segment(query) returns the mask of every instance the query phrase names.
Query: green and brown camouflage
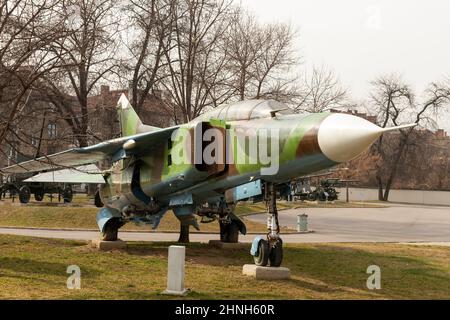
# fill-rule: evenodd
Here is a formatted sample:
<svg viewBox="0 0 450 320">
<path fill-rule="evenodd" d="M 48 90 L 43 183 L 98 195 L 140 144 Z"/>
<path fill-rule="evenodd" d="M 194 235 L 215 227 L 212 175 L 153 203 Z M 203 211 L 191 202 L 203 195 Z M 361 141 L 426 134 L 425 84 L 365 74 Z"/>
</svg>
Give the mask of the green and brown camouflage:
<svg viewBox="0 0 450 320">
<path fill-rule="evenodd" d="M 100 188 L 100 196 L 104 205 L 97 217 L 99 228 L 103 233 L 114 220 L 115 236 L 119 226 L 129 221 L 149 223 L 156 227 L 165 212 L 171 208 L 182 223 L 197 226 L 194 214 L 215 218 L 238 221 L 241 233 L 245 233 L 245 225 L 231 212 L 235 202 L 262 193 L 262 181 L 274 184 L 285 182 L 297 177 L 331 167 L 351 159 L 365 150 L 384 132 L 409 126 L 383 129 L 363 119 L 350 115 L 325 112 L 301 115 L 291 113 L 286 105 L 272 100 L 247 100 L 216 108 L 185 124 L 166 128 L 158 128 L 144 125 L 124 95 L 120 99 L 117 107 L 122 133 L 122 137 L 84 148 L 77 148 L 5 168 L 1 171 L 10 173 L 53 169 L 56 165 L 75 166 L 105 160 L 112 161 L 112 168 L 104 173 L 105 184 Z"/>
<path fill-rule="evenodd" d="M 160 204 L 176 209 L 177 205 L 171 204 L 171 199 L 182 195 L 188 198 L 187 202 L 182 202 L 179 206 L 191 205 L 195 206 L 213 202 L 224 197 L 226 191 L 255 180 L 261 179 L 274 182 L 283 182 L 307 173 L 330 167 L 336 164 L 321 153 L 318 145 L 317 134 L 320 124 L 330 113 L 302 115 L 292 114 L 277 110 L 286 107 L 274 101 L 254 100 L 223 107 L 206 113 L 194 120 L 178 127 L 173 136 L 150 148 L 148 154 L 141 154 L 138 160 L 133 157 L 117 161 L 102 191 L 102 197 L 105 203 L 119 210 L 130 203 L 138 207 L 145 207 L 145 197 L 157 199 Z M 224 139 L 225 150 L 224 155 L 229 155 L 228 159 L 223 158 L 221 164 L 205 165 L 194 163 L 192 154 L 196 146 L 193 137 L 204 128 L 215 128 L 221 132 L 226 132 Z M 268 164 L 263 164 L 259 158 L 251 160 L 250 139 L 256 139 L 258 149 L 266 140 L 268 146 L 272 146 L 271 136 L 267 137 L 268 130 L 276 131 L 278 135 L 275 142 L 279 148 L 277 154 L 272 154 L 269 147 L 266 155 L 278 164 L 278 171 L 269 175 L 262 174 L 261 169 L 268 168 Z M 130 123 L 143 126 L 129 104 L 124 108 L 119 102 L 118 111 L 120 120 L 128 123 L 121 123 L 124 135 L 138 132 L 130 127 Z M 137 174 L 139 170 L 139 185 L 142 192 L 133 191 L 132 183 Z M 241 137 L 248 138 L 242 143 Z"/>
</svg>

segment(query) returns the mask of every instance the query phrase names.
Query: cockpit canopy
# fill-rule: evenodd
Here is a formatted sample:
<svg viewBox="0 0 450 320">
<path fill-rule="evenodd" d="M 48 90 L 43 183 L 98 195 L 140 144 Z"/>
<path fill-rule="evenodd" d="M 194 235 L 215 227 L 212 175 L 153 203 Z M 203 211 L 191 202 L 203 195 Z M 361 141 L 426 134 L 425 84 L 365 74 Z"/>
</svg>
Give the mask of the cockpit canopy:
<svg viewBox="0 0 450 320">
<path fill-rule="evenodd" d="M 260 118 L 270 118 L 275 110 L 277 114 L 292 114 L 292 112 L 286 104 L 273 100 L 246 100 L 218 107 L 210 111 L 205 113 L 198 118 L 203 121 L 211 119 L 216 119 L 228 121 L 248 120 Z"/>
</svg>

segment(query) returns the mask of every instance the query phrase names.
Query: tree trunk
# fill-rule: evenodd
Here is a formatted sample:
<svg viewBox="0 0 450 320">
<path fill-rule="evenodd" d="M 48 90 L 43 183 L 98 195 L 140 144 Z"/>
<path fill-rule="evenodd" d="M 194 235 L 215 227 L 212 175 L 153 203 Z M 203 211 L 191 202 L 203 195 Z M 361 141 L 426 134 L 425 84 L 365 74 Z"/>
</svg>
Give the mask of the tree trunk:
<svg viewBox="0 0 450 320">
<path fill-rule="evenodd" d="M 378 199 L 379 201 L 383 201 L 383 188 L 381 179 L 379 175 L 376 175 L 376 177 L 378 188 Z"/>
<path fill-rule="evenodd" d="M 178 241 L 180 243 L 189 243 L 189 225 L 182 225 L 180 222 L 180 233 Z"/>
<path fill-rule="evenodd" d="M 389 193 L 391 187 L 395 179 L 398 170 L 398 166 L 399 164 L 405 148 L 407 142 L 406 138 L 400 142 L 399 150 L 394 160 L 394 164 L 391 171 L 388 179 L 386 183 L 385 192 L 384 191 L 383 201 L 388 201 Z"/>
<path fill-rule="evenodd" d="M 396 168 L 392 171 L 390 176 L 386 184 L 385 190 L 383 198 L 383 201 L 388 201 L 389 194 L 393 181 L 394 181 L 397 170 L 397 166 L 394 167 Z"/>
<path fill-rule="evenodd" d="M 390 190 L 390 186 L 386 186 L 385 193 L 384 191 L 383 201 L 388 201 L 389 194 Z"/>
<path fill-rule="evenodd" d="M 82 134 L 82 135 L 77 137 L 77 140 L 79 144 L 79 147 L 87 147 L 88 145 L 87 136 L 86 134 Z"/>
</svg>

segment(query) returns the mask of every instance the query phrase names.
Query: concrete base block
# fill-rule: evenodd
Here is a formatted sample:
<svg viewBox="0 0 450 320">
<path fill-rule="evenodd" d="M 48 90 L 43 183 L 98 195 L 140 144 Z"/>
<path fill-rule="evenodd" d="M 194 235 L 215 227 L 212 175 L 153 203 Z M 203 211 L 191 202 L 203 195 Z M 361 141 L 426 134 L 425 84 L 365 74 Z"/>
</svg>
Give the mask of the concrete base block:
<svg viewBox="0 0 450 320">
<path fill-rule="evenodd" d="M 209 240 L 209 246 L 221 249 L 250 249 L 251 245 L 250 243 L 229 243 L 223 242 L 219 240 Z"/>
<path fill-rule="evenodd" d="M 166 290 L 161 293 L 163 295 L 181 296 L 185 296 L 187 295 L 189 291 L 188 289 L 184 289 L 183 291 L 178 291 Z"/>
<path fill-rule="evenodd" d="M 126 242 L 119 239 L 115 241 L 105 241 L 98 239 L 92 239 L 90 243 L 91 247 L 95 248 L 102 251 L 107 251 L 111 250 L 124 249 L 128 246 Z"/>
<path fill-rule="evenodd" d="M 267 267 L 257 266 L 253 264 L 245 264 L 243 267 L 243 275 L 251 276 L 258 280 L 281 280 L 290 278 L 290 269 L 283 267 Z"/>
</svg>

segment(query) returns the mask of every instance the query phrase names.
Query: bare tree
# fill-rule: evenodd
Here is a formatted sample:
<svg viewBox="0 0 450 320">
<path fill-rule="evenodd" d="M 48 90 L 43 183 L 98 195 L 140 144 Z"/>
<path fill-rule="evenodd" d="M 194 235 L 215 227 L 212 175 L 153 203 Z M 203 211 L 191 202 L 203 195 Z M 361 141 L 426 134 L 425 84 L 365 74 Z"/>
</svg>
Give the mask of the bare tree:
<svg viewBox="0 0 450 320">
<path fill-rule="evenodd" d="M 294 70 L 299 64 L 301 58 L 296 56 L 293 44 L 296 34 L 290 25 L 278 23 L 272 24 L 260 24 L 255 17 L 239 8 L 233 18 L 227 36 L 229 40 L 227 41 L 228 53 L 227 57 L 228 63 L 228 69 L 232 77 L 231 84 L 240 100 L 252 98 L 273 98 L 283 101 L 289 101 L 295 95 L 294 84 L 296 78 Z"/>
<path fill-rule="evenodd" d="M 389 125 L 397 126 L 403 123 L 411 122 L 421 125 L 425 125 L 429 119 L 429 113 L 449 106 L 450 100 L 450 87 L 448 82 L 435 83 L 431 83 L 426 91 L 422 102 L 417 102 L 413 93 L 410 87 L 402 81 L 400 77 L 394 75 L 390 75 L 379 78 L 372 83 L 374 90 L 372 97 L 373 102 L 377 109 L 379 125 L 384 128 Z M 378 160 L 376 166 L 375 175 L 378 186 L 380 200 L 387 201 L 389 197 L 389 192 L 396 178 L 400 168 L 407 165 L 411 165 L 411 161 L 412 156 L 420 151 L 422 146 L 425 142 L 414 128 L 402 129 L 399 133 L 389 135 L 385 137 L 381 136 L 372 148 L 372 152 L 378 156 Z"/>
<path fill-rule="evenodd" d="M 12 0 L 0 2 L 0 122 L 0 141 L 3 146 L 5 142 L 11 145 L 12 150 L 16 153 L 16 145 L 9 142 L 14 141 L 18 142 L 22 139 L 17 129 L 28 108 L 36 98 L 32 86 L 43 76 L 55 68 L 60 66 L 60 62 L 47 52 L 52 42 L 57 40 L 65 35 L 61 32 L 63 24 L 57 9 L 60 4 L 59 0 L 48 1 L 42 0 Z"/>
<path fill-rule="evenodd" d="M 139 113 L 149 93 L 157 87 L 161 77 L 160 69 L 162 65 L 165 54 L 165 50 L 170 50 L 169 42 L 170 42 L 174 6 L 176 1 L 170 0 L 131 0 L 127 8 L 133 28 L 127 32 L 127 38 L 131 39 L 130 43 L 124 43 L 128 50 L 126 54 L 132 58 L 125 61 L 126 66 L 131 72 L 131 79 L 128 83 L 132 93 L 130 97 L 132 104 Z"/>
<path fill-rule="evenodd" d="M 162 76 L 162 85 L 171 95 L 173 102 L 173 113 L 177 122 L 186 122 L 198 116 L 205 107 L 219 105 L 223 99 L 222 95 L 213 94 L 221 82 L 220 76 L 225 64 L 225 56 L 220 42 L 229 23 L 227 17 L 230 13 L 231 7 L 231 1 L 227 0 L 216 1 L 212 0 L 183 0 L 175 2 L 172 12 L 172 32 L 171 41 L 165 46 L 164 72 Z"/>
<path fill-rule="evenodd" d="M 228 32 L 227 36 L 229 40 L 227 42 L 228 52 L 227 59 L 229 59 L 228 68 L 234 79 L 231 85 L 238 94 L 239 100 L 243 100 L 246 98 L 247 94 L 246 90 L 251 79 L 251 75 L 250 68 L 256 61 L 259 48 L 257 46 L 257 42 L 254 36 L 255 30 L 259 27 L 255 17 L 245 12 L 237 12 L 232 18 L 232 23 Z"/>
<path fill-rule="evenodd" d="M 62 0 L 61 13 L 66 22 L 65 29 L 66 36 L 62 39 L 53 42 L 50 51 L 60 61 L 63 66 L 51 74 L 45 77 L 47 97 L 71 127 L 75 138 L 80 146 L 88 146 L 89 130 L 89 116 L 88 97 L 95 90 L 98 83 L 114 71 L 116 67 L 115 59 L 116 47 L 115 35 L 119 24 L 113 11 L 119 1 L 101 0 Z"/>
<path fill-rule="evenodd" d="M 267 98 L 278 97 L 279 101 L 286 88 L 293 84 L 296 78 L 292 76 L 292 69 L 299 65 L 300 58 L 294 55 L 293 40 L 294 42 L 295 34 L 290 25 L 278 23 L 277 24 L 267 25 L 262 27 L 259 42 L 260 52 L 255 62 L 254 75 L 256 88 L 255 89 L 255 98 Z"/>
<path fill-rule="evenodd" d="M 334 72 L 323 66 L 319 67 L 313 66 L 311 74 L 305 73 L 303 80 L 300 84 L 299 94 L 296 99 L 296 105 L 295 110 L 299 111 L 316 112 L 320 112 L 329 110 L 333 108 L 339 108 L 345 104 L 347 97 L 347 93 L 340 83 Z"/>
</svg>

